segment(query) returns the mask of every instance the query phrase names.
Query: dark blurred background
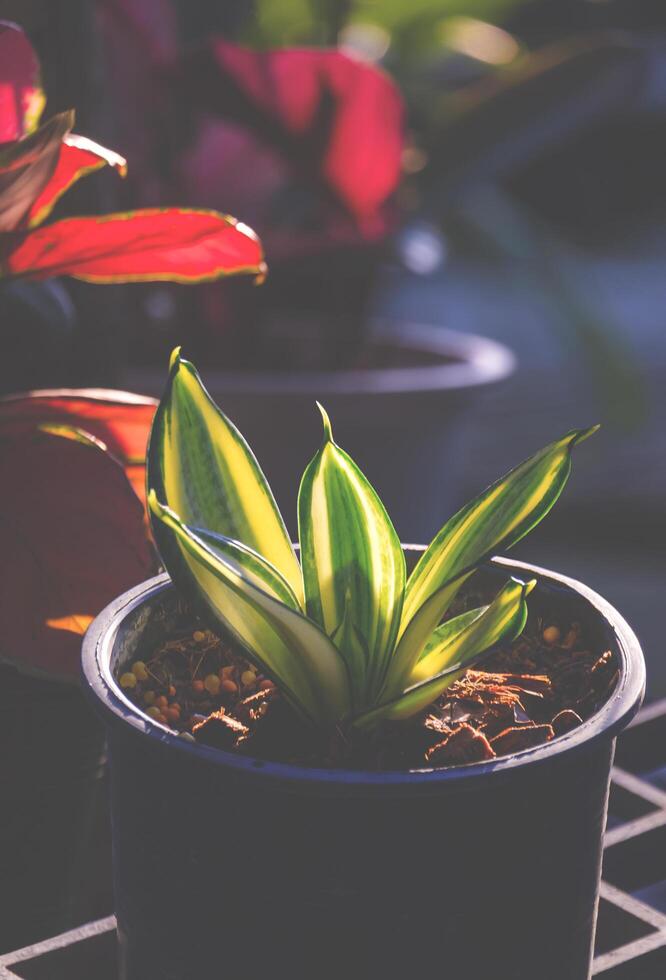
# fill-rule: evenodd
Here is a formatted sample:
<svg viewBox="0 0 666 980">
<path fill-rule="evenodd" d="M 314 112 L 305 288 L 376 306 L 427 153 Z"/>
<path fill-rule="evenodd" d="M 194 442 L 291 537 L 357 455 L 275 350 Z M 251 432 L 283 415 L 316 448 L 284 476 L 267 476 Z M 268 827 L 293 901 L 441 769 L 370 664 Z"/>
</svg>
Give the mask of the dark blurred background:
<svg viewBox="0 0 666 980">
<path fill-rule="evenodd" d="M 172 344 L 182 341 L 201 366 L 345 367 L 338 354 L 378 321 L 429 324 L 498 339 L 517 355 L 517 371 L 462 420 L 449 468 L 458 503 L 566 429 L 602 421 L 603 431 L 576 457 L 572 482 L 556 512 L 518 550 L 519 556 L 581 578 L 617 605 L 635 627 L 647 651 L 651 694 L 666 695 L 666 657 L 662 656 L 660 602 L 666 587 L 664 516 L 666 381 L 666 4 L 659 0 L 154 0 L 0 0 L 0 17 L 24 25 L 42 58 L 48 112 L 77 107 L 77 130 L 127 155 L 130 175 L 125 183 L 103 172 L 80 184 L 59 205 L 58 215 L 165 203 L 220 207 L 257 228 L 265 243 L 271 275 L 260 291 L 243 282 L 193 288 L 163 285 L 96 287 L 67 280 L 12 298 L 11 321 L 20 324 L 0 375 L 3 390 L 63 385 L 105 385 L 154 391 Z M 248 113 L 201 105 L 183 89 L 179 104 L 165 81 L 165 64 L 193 64 L 211 35 L 263 50 L 291 46 L 335 46 L 388 72 L 403 94 L 406 116 L 401 180 L 372 232 L 300 174 L 298 159 L 277 160 L 273 143 Z M 302 346 L 281 343 L 285 323 L 306 331 Z"/>
</svg>

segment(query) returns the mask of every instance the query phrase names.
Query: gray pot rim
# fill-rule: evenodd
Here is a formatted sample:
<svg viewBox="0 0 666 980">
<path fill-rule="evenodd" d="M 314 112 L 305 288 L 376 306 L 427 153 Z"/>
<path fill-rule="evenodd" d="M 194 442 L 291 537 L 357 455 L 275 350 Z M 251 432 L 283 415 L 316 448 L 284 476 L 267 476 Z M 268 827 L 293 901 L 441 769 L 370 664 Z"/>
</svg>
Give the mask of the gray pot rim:
<svg viewBox="0 0 666 980">
<path fill-rule="evenodd" d="M 90 626 L 84 638 L 82 661 L 84 684 L 107 725 L 131 729 L 168 749 L 208 764 L 234 770 L 256 778 L 277 780 L 324 790 L 353 786 L 371 792 L 393 787 L 426 787 L 444 783 L 474 782 L 481 778 L 497 778 L 528 766 L 540 765 L 585 747 L 593 740 L 614 738 L 638 711 L 645 692 L 645 664 L 639 641 L 630 626 L 612 605 L 585 585 L 566 576 L 523 562 L 496 557 L 488 563 L 513 574 L 534 576 L 551 591 L 567 592 L 585 600 L 612 634 L 620 664 L 619 678 L 612 696 L 594 715 L 573 731 L 545 744 L 494 760 L 441 769 L 420 769 L 389 771 L 340 770 L 322 769 L 274 762 L 203 746 L 170 731 L 141 713 L 123 692 L 110 672 L 110 657 L 118 630 L 123 620 L 147 599 L 173 586 L 166 573 L 149 580 L 123 594 L 103 610 Z M 422 550 L 422 546 L 404 545 L 405 550 Z"/>
<path fill-rule="evenodd" d="M 373 325 L 368 340 L 380 343 L 385 342 L 409 350 L 456 358 L 455 362 L 421 366 L 320 371 L 278 371 L 206 370 L 206 384 L 209 390 L 267 398 L 278 396 L 308 396 L 314 398 L 333 395 L 416 394 L 480 386 L 500 381 L 512 373 L 516 364 L 516 358 L 509 348 L 499 342 L 479 335 L 460 332 L 425 324 L 408 323 L 403 321 L 380 321 Z M 131 378 L 136 385 L 146 373 L 144 368 Z"/>
</svg>

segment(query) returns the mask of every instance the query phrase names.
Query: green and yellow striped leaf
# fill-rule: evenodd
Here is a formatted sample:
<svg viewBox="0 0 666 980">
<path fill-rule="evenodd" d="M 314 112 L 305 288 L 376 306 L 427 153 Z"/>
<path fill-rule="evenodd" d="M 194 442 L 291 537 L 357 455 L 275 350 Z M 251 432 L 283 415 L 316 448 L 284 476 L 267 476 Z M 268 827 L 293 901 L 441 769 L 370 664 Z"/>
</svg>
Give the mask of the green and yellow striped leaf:
<svg viewBox="0 0 666 980">
<path fill-rule="evenodd" d="M 301 714 L 315 725 L 330 727 L 344 720 L 350 711 L 349 688 L 345 664 L 335 646 L 319 627 L 297 610 L 286 605 L 266 588 L 257 584 L 257 565 L 250 576 L 244 560 L 227 541 L 223 551 L 217 542 L 214 549 L 196 532 L 185 525 L 175 512 L 158 501 L 155 491 L 150 490 L 148 501 L 151 512 L 167 534 L 175 539 L 191 575 L 186 593 L 215 629 L 230 633 L 245 649 L 250 659 L 273 678 L 289 701 Z"/>
<path fill-rule="evenodd" d="M 177 349 L 172 357 L 166 390 L 155 415 L 150 439 L 147 462 L 147 486 L 191 527 L 202 527 L 243 544 L 261 556 L 281 574 L 301 604 L 303 597 L 301 570 L 281 516 L 266 479 L 243 436 L 211 399 L 192 364 L 182 359 Z M 179 551 L 171 537 L 164 534 L 161 523 L 153 521 L 153 531 L 164 563 L 179 584 L 178 559 Z"/>
<path fill-rule="evenodd" d="M 491 604 L 453 618 L 434 631 L 412 673 L 410 680 L 412 684 L 418 684 L 434 677 L 451 666 L 463 662 L 504 639 L 513 639 L 521 633 L 525 624 L 527 613 L 526 598 L 537 583 L 535 579 L 525 583 L 513 577 L 497 595 Z"/>
<path fill-rule="evenodd" d="M 353 621 L 351 593 L 347 594 L 342 621 L 336 630 L 331 635 L 331 639 L 338 649 L 345 661 L 349 675 L 352 710 L 354 714 L 365 707 L 368 672 L 371 666 L 367 642 L 355 625 Z"/>
<path fill-rule="evenodd" d="M 404 632 L 420 607 L 432 596 L 456 578 L 462 584 L 465 572 L 470 572 L 497 550 L 511 547 L 532 529 L 550 510 L 562 492 L 570 473 L 572 448 L 597 431 L 598 425 L 587 429 L 572 431 L 544 448 L 511 471 L 451 518 L 440 531 L 419 561 L 408 581 L 400 631 Z"/>
<path fill-rule="evenodd" d="M 334 442 L 329 419 L 320 405 L 324 426 L 324 442 L 304 472 L 299 492 L 298 511 L 301 554 L 307 613 L 330 635 L 347 661 L 359 706 L 372 697 L 372 692 L 380 684 L 397 636 L 405 585 L 405 561 L 397 534 L 377 494 L 353 460 Z"/>
<path fill-rule="evenodd" d="M 257 587 L 262 589 L 295 611 L 301 611 L 301 605 L 290 586 L 277 569 L 256 552 L 241 543 L 203 528 L 193 528 L 192 530 L 210 550 L 235 569 L 235 571 Z"/>
<path fill-rule="evenodd" d="M 441 621 L 443 615 L 463 583 L 473 572 L 468 572 L 443 586 L 432 595 L 419 607 L 400 637 L 392 657 L 379 697 L 380 702 L 390 701 L 399 696 L 409 684 L 412 671 L 418 661 L 435 629 Z"/>
<path fill-rule="evenodd" d="M 536 584 L 536 579 L 525 583 L 513 578 L 504 587 L 489 606 L 474 610 L 452 619 L 437 629 L 427 644 L 423 656 L 412 672 L 411 685 L 402 695 L 358 718 L 354 724 L 360 728 L 370 728 L 385 720 L 397 721 L 405 719 L 425 709 L 451 685 L 478 657 L 501 641 L 510 641 L 519 636 L 525 625 L 528 613 L 526 598 Z"/>
</svg>

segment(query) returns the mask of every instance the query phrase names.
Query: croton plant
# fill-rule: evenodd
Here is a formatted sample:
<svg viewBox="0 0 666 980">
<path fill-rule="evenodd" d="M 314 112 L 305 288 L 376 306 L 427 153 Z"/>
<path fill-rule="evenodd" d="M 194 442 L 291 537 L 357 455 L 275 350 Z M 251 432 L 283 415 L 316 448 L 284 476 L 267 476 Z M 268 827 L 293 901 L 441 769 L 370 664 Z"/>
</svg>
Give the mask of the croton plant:
<svg viewBox="0 0 666 980">
<path fill-rule="evenodd" d="M 72 681 L 78 677 L 81 636 L 97 613 L 117 595 L 157 572 L 158 565 L 147 527 L 144 500 L 146 442 L 157 402 L 152 399 L 114 391 L 80 389 L 36 392 L 0 399 L 0 453 L 2 516 L 0 520 L 0 659 L 30 673 Z"/>
<path fill-rule="evenodd" d="M 144 510 L 144 471 L 146 442 L 156 402 L 122 392 L 69 390 L 28 393 L 0 400 L 0 464 L 2 471 L 0 537 L 0 659 L 34 672 L 72 679 L 78 675 L 80 636 L 107 601 L 157 570 Z M 37 279 L 64 274 L 95 282 L 167 279 L 187 283 L 240 273 L 261 276 L 265 270 L 261 245 L 253 232 L 230 217 L 212 211 L 166 208 L 47 222 L 58 199 L 78 178 L 107 165 L 124 176 L 125 160 L 117 154 L 73 133 L 74 112 L 60 113 L 39 127 L 45 97 L 40 87 L 38 58 L 23 32 L 14 24 L 0 22 L 0 277 Z"/>
<path fill-rule="evenodd" d="M 489 604 L 442 621 L 463 584 L 496 550 L 508 548 L 530 531 L 551 510 L 570 474 L 572 448 L 593 433 L 595 428 L 572 431 L 536 453 L 455 514 L 435 537 L 408 578 L 400 540 L 380 499 L 355 462 L 335 443 L 329 418 L 322 407 L 323 442 L 302 476 L 298 502 L 300 562 L 265 477 L 243 436 L 208 395 L 193 365 L 173 352 L 167 387 L 154 418 L 147 462 L 148 499 L 155 541 L 172 580 L 214 629 L 237 640 L 257 667 L 275 681 L 294 710 L 315 726 L 370 728 L 385 720 L 402 720 L 427 707 L 463 670 L 497 643 L 520 635 L 527 618 L 526 598 L 536 582 L 510 579 Z"/>
<path fill-rule="evenodd" d="M 93 282 L 167 280 L 189 283 L 215 279 L 241 271 L 261 276 L 265 270 L 261 245 L 252 230 L 228 216 L 209 210 L 178 208 L 155 208 L 96 216 L 66 218 L 45 224 L 60 197 L 80 178 L 107 165 L 124 177 L 127 163 L 120 155 L 74 133 L 74 110 L 59 113 L 39 127 L 39 122 L 45 99 L 39 84 L 39 65 L 36 55 L 21 29 L 13 24 L 0 21 L 0 277 L 43 278 L 65 274 Z"/>
</svg>

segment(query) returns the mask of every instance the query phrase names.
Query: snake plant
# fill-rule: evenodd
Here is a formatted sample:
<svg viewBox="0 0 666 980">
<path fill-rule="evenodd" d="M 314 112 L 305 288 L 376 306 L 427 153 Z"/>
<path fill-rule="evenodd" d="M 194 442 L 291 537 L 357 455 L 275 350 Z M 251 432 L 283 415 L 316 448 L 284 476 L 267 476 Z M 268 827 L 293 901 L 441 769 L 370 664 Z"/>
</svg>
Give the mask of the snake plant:
<svg viewBox="0 0 666 980">
<path fill-rule="evenodd" d="M 447 520 L 407 578 L 403 549 L 377 493 L 348 454 L 335 443 L 329 419 L 322 406 L 323 442 L 303 474 L 298 501 L 300 563 L 264 474 L 242 435 L 210 398 L 193 366 L 176 351 L 172 356 L 167 386 L 153 422 L 147 465 L 148 500 L 154 536 L 165 565 L 177 587 L 214 629 L 238 641 L 252 661 L 279 686 L 284 696 L 300 715 L 319 728 L 370 729 L 387 720 L 402 720 L 428 707 L 469 665 L 500 641 L 518 637 L 527 619 L 526 598 L 536 582 L 510 578 L 490 603 L 441 622 L 462 585 L 497 549 L 507 549 L 531 530 L 550 511 L 569 477 L 572 449 L 597 428 L 571 431 L 522 463 Z"/>
</svg>

